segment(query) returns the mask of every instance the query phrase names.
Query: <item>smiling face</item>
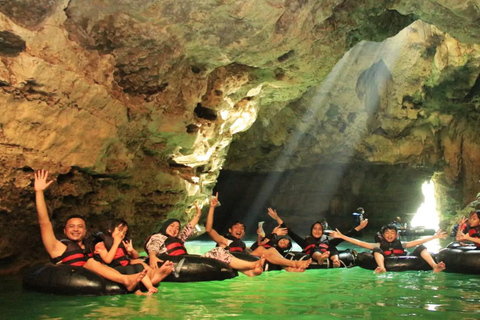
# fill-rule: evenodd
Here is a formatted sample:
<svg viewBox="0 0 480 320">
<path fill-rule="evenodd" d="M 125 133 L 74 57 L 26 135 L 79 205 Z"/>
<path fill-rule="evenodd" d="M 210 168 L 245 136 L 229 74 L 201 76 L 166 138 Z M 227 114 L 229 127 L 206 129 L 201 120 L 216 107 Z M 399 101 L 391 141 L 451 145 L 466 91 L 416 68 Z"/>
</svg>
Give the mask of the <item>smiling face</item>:
<svg viewBox="0 0 480 320">
<path fill-rule="evenodd" d="M 279 240 L 277 244 L 279 248 L 283 249 L 285 250 L 286 248 L 287 250 L 290 245 L 290 240 L 286 238 L 283 238 Z"/>
<path fill-rule="evenodd" d="M 383 233 L 382 235 L 384 239 L 388 242 L 393 242 L 397 237 L 397 231 L 393 229 L 386 229 Z"/>
<path fill-rule="evenodd" d="M 169 236 L 173 237 L 177 237 L 179 233 L 180 226 L 179 222 L 176 221 L 172 223 L 166 228 L 166 234 Z"/>
<path fill-rule="evenodd" d="M 244 225 L 241 223 L 237 223 L 233 225 L 232 225 L 230 229 L 229 228 L 229 233 L 234 237 L 238 239 L 242 239 L 245 234 Z"/>
<path fill-rule="evenodd" d="M 67 221 L 67 222 L 64 229 L 64 233 L 67 238 L 72 241 L 78 242 L 82 242 L 85 237 L 87 232 L 84 219 L 78 218 L 72 218 L 68 220 Z"/>
<path fill-rule="evenodd" d="M 311 232 L 312 236 L 316 238 L 320 238 L 323 234 L 323 228 L 321 224 L 316 222 L 312 228 Z"/>
<path fill-rule="evenodd" d="M 480 224 L 480 220 L 477 212 L 472 212 L 470 215 L 468 222 L 470 227 L 474 228 L 479 226 Z"/>
</svg>

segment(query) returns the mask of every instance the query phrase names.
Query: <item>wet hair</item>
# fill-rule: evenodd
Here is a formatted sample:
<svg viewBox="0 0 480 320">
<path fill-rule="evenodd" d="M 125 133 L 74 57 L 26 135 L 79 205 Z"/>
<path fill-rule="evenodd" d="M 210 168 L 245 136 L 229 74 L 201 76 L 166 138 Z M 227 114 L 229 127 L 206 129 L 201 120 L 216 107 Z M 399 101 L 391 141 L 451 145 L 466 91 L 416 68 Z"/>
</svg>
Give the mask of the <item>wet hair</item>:
<svg viewBox="0 0 480 320">
<path fill-rule="evenodd" d="M 233 221 L 230 225 L 229 228 L 230 230 L 234 225 L 239 224 L 241 224 L 244 228 L 245 230 L 245 224 L 242 222 L 238 220 Z"/>
<path fill-rule="evenodd" d="M 65 220 L 64 226 L 66 226 L 68 221 L 71 219 L 78 218 L 78 219 L 82 219 L 85 223 L 86 226 L 86 221 L 84 217 L 81 215 L 77 214 L 73 214 L 73 215 L 68 216 Z"/>
<path fill-rule="evenodd" d="M 480 219 L 480 210 L 474 210 L 476 211 L 472 211 L 469 216 L 470 217 L 471 217 L 475 214 L 478 216 L 476 217 Z"/>
<path fill-rule="evenodd" d="M 388 230 L 393 230 L 398 233 L 398 230 L 396 226 L 392 224 L 388 224 L 390 225 L 386 225 L 382 227 L 380 231 L 381 235 L 382 235 Z"/>
<path fill-rule="evenodd" d="M 111 221 L 109 225 L 109 233 L 112 233 L 115 228 L 120 226 L 124 226 L 128 228 L 127 232 L 125 235 L 125 239 L 129 239 L 128 238 L 130 231 L 130 229 L 128 224 L 125 220 L 121 219 L 115 219 Z"/>
<path fill-rule="evenodd" d="M 166 220 L 158 232 L 164 235 L 168 236 L 166 232 L 166 230 L 172 223 L 177 222 L 178 222 L 180 226 L 180 220 L 176 219 L 170 219 Z"/>
</svg>

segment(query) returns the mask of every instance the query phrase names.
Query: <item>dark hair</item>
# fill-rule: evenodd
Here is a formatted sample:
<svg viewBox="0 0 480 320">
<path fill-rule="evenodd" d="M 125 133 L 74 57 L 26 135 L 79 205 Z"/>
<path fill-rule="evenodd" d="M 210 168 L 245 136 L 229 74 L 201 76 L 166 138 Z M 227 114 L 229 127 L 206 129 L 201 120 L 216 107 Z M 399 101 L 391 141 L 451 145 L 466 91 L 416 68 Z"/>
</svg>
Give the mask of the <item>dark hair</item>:
<svg viewBox="0 0 480 320">
<path fill-rule="evenodd" d="M 472 211 L 469 216 L 470 217 L 474 214 L 476 214 L 478 219 L 479 217 L 480 219 L 480 210 L 474 210 L 476 211 Z"/>
<path fill-rule="evenodd" d="M 396 226 L 392 224 L 388 224 L 390 225 L 386 225 L 382 227 L 380 231 L 381 235 L 382 235 L 388 230 L 393 230 L 398 233 L 398 230 Z"/>
<path fill-rule="evenodd" d="M 172 223 L 177 222 L 178 222 L 180 226 L 180 220 L 176 219 L 170 219 L 166 220 L 158 232 L 164 235 L 168 236 L 166 232 L 167 229 Z"/>
<path fill-rule="evenodd" d="M 68 216 L 65 220 L 65 221 L 64 225 L 66 226 L 68 221 L 71 219 L 77 218 L 82 219 L 85 223 L 86 225 L 86 221 L 85 219 L 82 215 L 76 214 L 75 214 Z"/>
<path fill-rule="evenodd" d="M 282 247 L 282 250 L 287 251 L 291 250 L 292 246 L 292 240 L 287 236 L 280 236 L 277 241 L 277 245 L 278 247 L 278 242 L 283 239 L 285 239 L 289 241 L 289 242 L 286 248 L 284 250 Z"/>
<path fill-rule="evenodd" d="M 128 236 L 130 232 L 130 229 L 128 224 L 125 220 L 121 219 L 115 219 L 111 221 L 109 225 L 109 233 L 113 232 L 113 231 L 116 227 L 123 226 L 127 227 L 128 229 L 126 234 L 125 235 L 125 239 L 128 239 Z"/>
<path fill-rule="evenodd" d="M 310 234 L 312 236 L 313 236 L 312 232 L 314 227 L 316 224 L 320 224 L 322 228 L 322 233 L 323 233 L 325 229 L 325 225 L 321 222 L 319 221 L 317 221 L 313 223 L 311 227 Z"/>
<path fill-rule="evenodd" d="M 230 230 L 234 225 L 239 224 L 243 225 L 244 229 L 245 228 L 245 224 L 242 222 L 238 220 L 233 221 L 230 225 L 229 228 Z"/>
<path fill-rule="evenodd" d="M 364 208 L 362 207 L 358 207 L 356 210 L 357 213 L 363 213 L 361 214 L 365 213 Z"/>
</svg>

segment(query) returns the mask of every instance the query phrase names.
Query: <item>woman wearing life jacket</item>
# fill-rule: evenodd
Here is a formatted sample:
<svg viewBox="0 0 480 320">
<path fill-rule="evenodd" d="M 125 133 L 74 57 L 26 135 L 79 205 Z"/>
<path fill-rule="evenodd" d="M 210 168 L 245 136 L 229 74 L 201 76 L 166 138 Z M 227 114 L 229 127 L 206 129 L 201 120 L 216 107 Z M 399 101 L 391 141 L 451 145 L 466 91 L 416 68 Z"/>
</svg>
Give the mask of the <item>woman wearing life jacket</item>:
<svg viewBox="0 0 480 320">
<path fill-rule="evenodd" d="M 472 242 L 476 245 L 477 249 L 480 249 L 480 220 L 479 218 L 480 210 L 476 210 L 471 212 L 468 220 L 464 218 L 459 222 L 459 231 L 457 232 L 456 239 L 458 241 L 468 241 Z"/>
<path fill-rule="evenodd" d="M 288 228 L 288 235 L 302 248 L 303 252 L 308 254 L 317 261 L 319 265 L 323 264 L 327 259 L 331 259 L 333 267 L 340 267 L 339 253 L 336 247 L 343 240 L 333 239 L 324 234 L 324 229 L 323 225 L 320 221 L 316 221 L 311 227 L 310 231 L 310 235 L 304 238 L 295 233 L 292 229 Z M 286 226 L 285 224 L 274 209 L 268 207 L 268 214 L 280 224 Z M 347 234 L 354 234 L 364 228 L 368 224 L 368 219 L 361 221 L 359 225 Z"/>
<path fill-rule="evenodd" d="M 271 234 L 268 235 L 262 234 L 260 230 L 257 230 L 258 237 L 257 242 L 253 243 L 249 250 L 254 251 L 260 246 L 267 249 L 274 248 L 283 256 L 288 251 L 292 248 L 292 243 L 290 237 L 286 236 L 287 232 L 287 228 L 282 225 L 279 225 L 274 228 Z"/>
<path fill-rule="evenodd" d="M 381 232 L 380 242 L 374 243 L 369 243 L 345 236 L 338 229 L 330 234 L 333 238 L 342 239 L 358 246 L 373 250 L 373 254 L 378 267 L 373 271 L 376 273 L 383 273 L 387 271 L 385 267 L 385 257 L 392 256 L 403 256 L 407 254 L 404 249 L 418 246 L 412 254 L 425 260 L 432 268 L 434 272 L 440 272 L 445 269 L 445 265 L 442 261 L 437 264 L 425 247 L 422 244 L 435 239 L 445 239 L 448 234 L 440 230 L 433 236 L 426 238 L 403 243 L 398 238 L 397 228 L 393 225 L 389 225 L 382 227 Z"/>
<path fill-rule="evenodd" d="M 138 251 L 133 247 L 131 238 L 128 241 L 129 228 L 128 223 L 124 220 L 120 219 L 116 219 L 111 222 L 107 234 L 100 233 L 96 236 L 101 239 L 95 246 L 94 257 L 96 260 L 104 263 L 123 274 L 131 274 L 140 272 L 146 268 L 147 274 L 141 281 L 150 294 L 158 292 L 157 285 L 173 271 L 173 262 L 167 261 L 158 269 L 154 270 L 140 260 Z"/>
<path fill-rule="evenodd" d="M 188 253 L 183 243 L 194 233 L 194 228 L 201 216 L 201 208 L 195 203 L 196 210 L 197 212 L 189 223 L 180 231 L 180 221 L 176 219 L 170 219 L 165 222 L 158 233 L 152 235 L 146 240 L 145 249 L 149 256 L 149 261 L 150 267 L 154 269 L 158 267 L 158 263 L 163 261 L 157 257 L 160 255 L 183 255 Z M 236 258 L 223 248 L 217 247 L 204 254 L 203 257 L 212 258 L 224 262 L 232 268 L 237 270 L 249 276 L 255 276 L 263 273 L 263 265 L 266 260 L 262 258 L 257 261 L 247 261 Z"/>
</svg>

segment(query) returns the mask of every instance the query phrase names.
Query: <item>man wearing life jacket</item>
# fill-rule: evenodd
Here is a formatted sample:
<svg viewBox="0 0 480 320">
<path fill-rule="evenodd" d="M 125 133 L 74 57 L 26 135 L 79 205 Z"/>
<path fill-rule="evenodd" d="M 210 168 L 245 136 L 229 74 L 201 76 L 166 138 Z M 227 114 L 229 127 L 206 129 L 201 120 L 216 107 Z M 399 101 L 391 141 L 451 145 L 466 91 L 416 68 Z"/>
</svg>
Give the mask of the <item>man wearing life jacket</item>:
<svg viewBox="0 0 480 320">
<path fill-rule="evenodd" d="M 194 233 L 194 228 L 201 216 L 201 208 L 195 203 L 197 213 L 193 217 L 190 222 L 186 224 L 184 228 L 180 231 L 180 221 L 176 219 L 170 219 L 165 222 L 158 233 L 154 234 L 147 238 L 145 245 L 145 249 L 149 256 L 149 264 L 152 269 L 158 268 L 158 264 L 164 262 L 159 258 L 165 255 L 184 255 L 188 253 L 183 243 Z M 223 248 L 217 247 L 202 255 L 204 257 L 210 258 L 218 260 L 243 273 L 249 276 L 255 276 L 261 274 L 263 271 L 264 258 L 257 261 L 246 261 L 236 258 Z"/>
<path fill-rule="evenodd" d="M 480 249 L 480 220 L 479 218 L 480 210 L 476 210 L 471 212 L 468 221 L 468 227 L 466 227 L 467 219 L 463 218 L 459 223 L 459 226 L 464 226 L 464 228 L 459 227 L 459 231 L 457 232 L 456 241 L 468 241 L 472 242 L 476 245 L 477 249 Z"/>
<path fill-rule="evenodd" d="M 91 252 L 84 242 L 87 232 L 85 221 L 82 217 L 77 215 L 71 216 L 67 219 L 64 229 L 64 233 L 67 239 L 58 240 L 55 236 L 52 223 L 49 218 L 44 196 L 44 192 L 55 180 L 48 181 L 48 171 L 41 170 L 34 173 L 34 188 L 36 196 L 36 205 L 42 240 L 45 248 L 53 261 L 58 264 L 66 264 L 83 267 L 92 271 L 109 280 L 124 284 L 128 291 L 133 291 L 146 274 L 147 271 L 131 275 L 124 275 L 113 269 L 94 260 L 91 256 Z"/>
<path fill-rule="evenodd" d="M 246 248 L 245 244 L 242 240 L 245 234 L 245 229 L 243 223 L 235 222 L 229 229 L 229 233 L 232 237 L 228 238 L 220 235 L 213 227 L 214 215 L 214 210 L 218 203 L 218 193 L 214 196 L 210 196 L 210 206 L 207 218 L 205 230 L 220 248 L 228 248 L 231 250 L 232 246 L 235 248 Z M 311 259 L 306 261 L 297 261 L 285 259 L 277 250 L 274 246 L 269 247 L 258 246 L 249 254 L 259 257 L 263 257 L 270 263 L 282 266 L 286 271 L 303 272 L 311 262 Z"/>
<path fill-rule="evenodd" d="M 373 243 L 369 243 L 345 236 L 338 229 L 330 233 L 330 237 L 341 239 L 349 242 L 358 246 L 372 250 L 377 266 L 374 272 L 377 273 L 383 273 L 387 271 L 384 264 L 385 257 L 393 255 L 402 255 L 406 254 L 404 249 L 411 248 L 418 246 L 411 255 L 414 255 L 422 258 L 430 265 L 435 273 L 443 271 L 446 265 L 442 262 L 436 263 L 432 256 L 422 244 L 435 239 L 444 239 L 447 237 L 447 233 L 440 230 L 433 236 L 426 238 L 403 243 L 397 239 L 398 235 L 396 226 L 392 225 L 388 225 L 381 228 L 381 233 L 380 242 Z"/>
<path fill-rule="evenodd" d="M 229 233 L 224 237 L 232 242 L 230 242 L 230 243 L 225 249 L 231 252 L 245 252 L 246 248 L 246 244 L 243 241 L 232 235 L 232 232 L 239 233 L 243 233 L 244 235 L 244 224 L 238 221 L 235 221 L 229 229 Z M 240 230 L 242 231 L 237 231 Z"/>
</svg>

